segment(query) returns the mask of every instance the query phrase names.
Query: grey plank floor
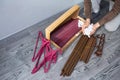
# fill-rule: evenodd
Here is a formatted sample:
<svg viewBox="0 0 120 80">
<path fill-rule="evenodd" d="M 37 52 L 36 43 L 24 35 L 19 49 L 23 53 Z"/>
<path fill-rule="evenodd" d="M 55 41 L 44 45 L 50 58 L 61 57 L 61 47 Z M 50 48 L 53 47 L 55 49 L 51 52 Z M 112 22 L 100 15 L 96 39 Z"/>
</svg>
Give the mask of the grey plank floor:
<svg viewBox="0 0 120 80">
<path fill-rule="evenodd" d="M 32 67 L 36 64 L 31 61 L 35 44 L 37 34 L 40 29 L 44 34 L 44 32 L 45 28 L 50 24 L 64 12 L 60 12 L 62 13 L 57 14 L 46 20 L 35 25 L 34 25 L 20 33 L 12 36 L 0 42 L 0 80 L 120 80 L 120 38 L 120 26 L 119 29 L 117 31 L 113 32 L 108 32 L 102 27 L 98 30 L 96 34 L 104 33 L 106 34 L 106 38 L 104 48 L 102 57 L 98 57 L 93 54 L 88 64 L 84 64 L 83 62 L 79 62 L 75 68 L 74 71 L 70 77 L 62 77 L 60 76 L 61 70 L 63 67 L 70 54 L 75 46 L 79 38 L 74 41 L 66 50 L 63 54 L 64 55 L 59 55 L 58 59 L 56 64 L 52 64 L 52 65 L 48 73 L 44 73 L 43 68 L 40 69 L 37 73 L 33 74 L 31 74 Z"/>
</svg>

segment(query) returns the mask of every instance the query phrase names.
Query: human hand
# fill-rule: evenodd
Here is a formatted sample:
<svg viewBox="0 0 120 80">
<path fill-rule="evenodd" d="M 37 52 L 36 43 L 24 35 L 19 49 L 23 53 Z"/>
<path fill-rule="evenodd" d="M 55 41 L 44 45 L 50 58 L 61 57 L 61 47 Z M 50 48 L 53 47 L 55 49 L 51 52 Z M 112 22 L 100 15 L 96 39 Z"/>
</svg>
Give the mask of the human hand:
<svg viewBox="0 0 120 80">
<path fill-rule="evenodd" d="M 90 24 L 90 19 L 88 17 L 85 21 L 85 22 L 82 26 L 82 33 L 84 33 L 85 28 L 87 28 Z"/>
<path fill-rule="evenodd" d="M 92 32 L 91 30 L 90 35 L 93 35 L 100 26 L 100 25 L 97 21 L 97 23 L 93 25 Z"/>
</svg>

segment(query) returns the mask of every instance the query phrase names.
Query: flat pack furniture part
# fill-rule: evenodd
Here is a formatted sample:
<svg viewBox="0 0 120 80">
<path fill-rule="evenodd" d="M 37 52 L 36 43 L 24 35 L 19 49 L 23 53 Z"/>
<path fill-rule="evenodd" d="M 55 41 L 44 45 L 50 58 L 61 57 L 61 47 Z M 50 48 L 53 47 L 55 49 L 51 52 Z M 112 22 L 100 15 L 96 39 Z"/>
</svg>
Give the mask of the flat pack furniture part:
<svg viewBox="0 0 120 80">
<path fill-rule="evenodd" d="M 84 19 L 79 16 L 78 16 L 80 9 L 81 8 L 77 5 L 75 5 L 67 11 L 57 19 L 50 25 L 45 29 L 46 38 L 51 41 L 53 45 L 54 45 L 58 48 L 60 48 L 63 52 L 76 38 L 80 35 L 81 31 L 81 30 L 76 33 L 72 38 L 70 38 L 69 42 L 68 40 L 66 44 L 63 44 L 65 45 L 61 47 L 52 40 L 51 39 L 51 33 L 56 30 L 56 29 L 60 27 L 60 25 L 62 25 L 66 23 L 68 21 L 72 19 L 78 19 L 83 22 L 84 22 Z"/>
<path fill-rule="evenodd" d="M 88 62 L 91 56 L 96 45 L 97 39 L 96 37 L 92 36 L 91 35 L 91 39 L 90 37 L 83 51 L 81 57 L 80 55 L 80 60 L 86 62 L 84 63 L 88 63 Z"/>
<path fill-rule="evenodd" d="M 63 76 L 70 76 L 72 73 L 74 69 L 74 68 L 77 64 L 79 60 L 86 62 L 84 63 L 88 63 L 88 62 L 93 52 L 93 50 L 94 50 L 96 45 L 97 39 L 95 36 L 91 36 L 89 39 L 86 35 L 82 35 L 75 47 L 72 52 L 67 61 L 62 70 L 60 75 Z"/>
<path fill-rule="evenodd" d="M 42 32 L 39 31 L 38 36 L 36 42 L 35 49 L 34 47 L 34 52 L 32 60 L 32 62 L 35 62 L 36 60 L 36 63 L 31 73 L 33 74 L 40 70 L 42 66 L 44 69 L 45 74 L 47 72 L 48 72 L 52 63 L 56 63 L 58 55 L 58 53 L 62 53 L 63 52 L 59 49 L 54 50 L 56 49 L 52 49 L 51 44 L 50 46 L 50 41 L 43 37 Z M 39 40 L 40 38 L 41 40 L 41 45 L 39 49 L 37 51 Z M 41 61 L 41 56 L 44 55 L 44 57 Z"/>
<path fill-rule="evenodd" d="M 102 54 L 103 49 L 105 41 L 105 34 L 104 33 L 102 34 L 97 36 L 98 39 L 99 37 L 99 42 L 97 46 L 97 49 L 95 53 L 97 56 L 101 56 Z"/>
<path fill-rule="evenodd" d="M 82 35 L 75 47 L 72 52 L 67 61 L 62 70 L 61 75 L 62 76 L 70 76 L 73 70 L 80 58 L 82 52 L 88 40 L 88 37 L 83 35 Z"/>
</svg>

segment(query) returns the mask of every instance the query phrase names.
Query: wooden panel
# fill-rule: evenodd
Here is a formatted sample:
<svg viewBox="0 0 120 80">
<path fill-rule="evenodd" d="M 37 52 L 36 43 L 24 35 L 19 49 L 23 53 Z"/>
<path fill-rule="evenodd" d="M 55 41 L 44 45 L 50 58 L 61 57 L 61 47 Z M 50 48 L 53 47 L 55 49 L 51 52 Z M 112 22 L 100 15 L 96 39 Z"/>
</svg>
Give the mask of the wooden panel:
<svg viewBox="0 0 120 80">
<path fill-rule="evenodd" d="M 56 20 L 49 26 L 45 29 L 46 38 L 49 40 L 52 40 L 50 38 L 50 34 L 57 28 L 61 25 L 65 23 L 67 21 L 71 19 L 76 19 L 77 18 L 84 22 L 84 19 L 79 16 L 78 15 L 80 8 L 78 5 L 76 5 L 74 6 L 67 11 L 61 16 Z M 51 41 L 53 45 L 54 45 L 58 48 L 62 48 L 60 49 L 64 51 L 76 38 L 80 35 L 81 31 L 79 31 L 76 35 L 75 33 L 75 37 L 74 35 L 63 47 L 61 47 L 58 45 L 53 41 Z"/>
</svg>

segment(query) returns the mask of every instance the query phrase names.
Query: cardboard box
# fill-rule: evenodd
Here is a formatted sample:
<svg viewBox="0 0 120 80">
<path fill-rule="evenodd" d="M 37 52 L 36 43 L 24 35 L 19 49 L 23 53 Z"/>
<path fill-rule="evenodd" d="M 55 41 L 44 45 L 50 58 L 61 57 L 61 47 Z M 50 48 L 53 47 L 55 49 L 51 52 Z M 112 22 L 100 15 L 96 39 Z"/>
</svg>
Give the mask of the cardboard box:
<svg viewBox="0 0 120 80">
<path fill-rule="evenodd" d="M 45 29 L 46 38 L 49 40 L 51 40 L 52 44 L 56 46 L 58 48 L 59 48 L 64 51 L 76 38 L 80 35 L 81 31 L 80 29 L 76 34 L 75 32 L 74 36 L 73 36 L 68 40 L 70 41 L 68 41 L 62 46 L 61 47 L 58 43 L 57 45 L 56 42 L 51 39 L 51 35 L 53 32 L 61 27 L 61 25 L 63 25 L 69 21 L 69 20 L 74 19 L 78 19 L 83 22 L 84 22 L 84 19 L 79 16 L 78 16 L 80 9 L 81 8 L 77 5 L 75 5 L 67 11 L 56 20 L 49 26 Z"/>
</svg>

